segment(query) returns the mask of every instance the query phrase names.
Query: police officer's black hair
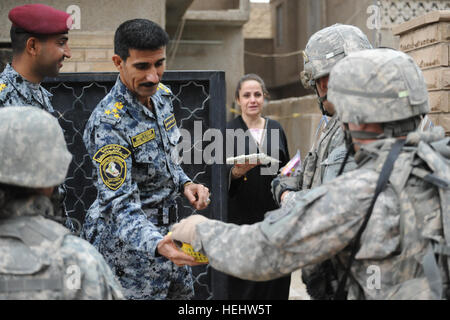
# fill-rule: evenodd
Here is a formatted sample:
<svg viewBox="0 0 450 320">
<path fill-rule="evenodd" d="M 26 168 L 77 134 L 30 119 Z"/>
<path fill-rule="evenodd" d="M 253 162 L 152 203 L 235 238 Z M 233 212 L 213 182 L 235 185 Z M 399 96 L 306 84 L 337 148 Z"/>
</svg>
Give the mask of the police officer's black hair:
<svg viewBox="0 0 450 320">
<path fill-rule="evenodd" d="M 32 37 L 39 39 L 41 41 L 46 41 L 49 37 L 46 35 L 41 35 L 29 33 L 24 30 L 13 25 L 12 24 L 10 31 L 11 44 L 13 52 L 13 55 L 17 55 L 22 53 L 24 50 L 26 46 L 26 44 L 29 38 Z"/>
<path fill-rule="evenodd" d="M 160 26 L 152 21 L 145 19 L 133 19 L 124 22 L 116 30 L 114 38 L 114 53 L 120 56 L 122 60 L 126 61 L 129 56 L 129 49 L 146 50 L 157 50 L 167 45 L 169 41 L 169 36 Z"/>
</svg>

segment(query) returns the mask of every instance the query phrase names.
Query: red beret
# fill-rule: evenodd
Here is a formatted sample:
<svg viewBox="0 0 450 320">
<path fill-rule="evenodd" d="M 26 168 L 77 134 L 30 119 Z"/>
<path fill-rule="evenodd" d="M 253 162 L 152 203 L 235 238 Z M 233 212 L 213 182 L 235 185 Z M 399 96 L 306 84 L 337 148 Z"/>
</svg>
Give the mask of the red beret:
<svg viewBox="0 0 450 320">
<path fill-rule="evenodd" d="M 40 4 L 26 4 L 28 5 L 19 6 L 12 9 L 9 13 L 8 17 L 12 21 L 13 25 L 24 30 L 29 33 L 38 34 L 58 34 L 67 33 L 73 23 L 71 15 L 63 11 L 58 10 L 46 5 Z"/>
</svg>

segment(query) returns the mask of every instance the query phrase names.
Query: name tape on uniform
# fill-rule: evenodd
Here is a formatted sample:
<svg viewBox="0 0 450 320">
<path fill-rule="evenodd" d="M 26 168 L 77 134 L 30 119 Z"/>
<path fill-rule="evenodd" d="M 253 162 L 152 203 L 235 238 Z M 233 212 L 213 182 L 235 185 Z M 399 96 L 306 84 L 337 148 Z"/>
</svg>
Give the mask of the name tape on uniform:
<svg viewBox="0 0 450 320">
<path fill-rule="evenodd" d="M 170 130 L 174 125 L 175 127 L 176 121 L 174 115 L 175 114 L 171 114 L 169 117 L 164 120 L 164 123 L 166 131 Z"/>
<path fill-rule="evenodd" d="M 134 148 L 135 148 L 148 142 L 154 139 L 156 135 L 154 129 L 150 129 L 135 136 L 131 138 L 132 144 Z"/>
</svg>

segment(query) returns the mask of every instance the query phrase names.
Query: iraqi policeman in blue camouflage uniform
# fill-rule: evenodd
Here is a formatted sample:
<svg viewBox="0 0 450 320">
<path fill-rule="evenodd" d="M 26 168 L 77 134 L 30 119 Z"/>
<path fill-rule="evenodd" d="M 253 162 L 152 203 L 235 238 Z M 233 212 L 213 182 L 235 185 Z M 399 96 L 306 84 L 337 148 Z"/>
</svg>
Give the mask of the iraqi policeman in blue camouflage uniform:
<svg viewBox="0 0 450 320">
<path fill-rule="evenodd" d="M 10 32 L 13 55 L 12 63 L 7 65 L 0 76 L 0 107 L 21 105 L 34 106 L 54 114 L 51 100 L 52 95 L 40 85 L 44 78 L 57 76 L 62 65 L 63 59 L 71 57 L 71 51 L 67 44 L 68 38 L 67 34 L 72 24 L 72 17 L 67 13 L 42 4 L 29 4 L 13 8 L 8 16 L 12 23 Z"/>
<path fill-rule="evenodd" d="M 208 206 L 209 190 L 201 184 L 194 184 L 172 157 L 180 135 L 173 112 L 171 90 L 159 82 L 165 70 L 165 48 L 168 41 L 168 34 L 154 22 L 143 19 L 125 21 L 117 30 L 114 39 L 115 53 L 113 61 L 120 73 L 115 85 L 108 94 L 96 107 L 86 125 L 84 136 L 84 142 L 95 166 L 94 183 L 98 190 L 97 198 L 88 211 L 81 234 L 98 248 L 118 277 L 128 299 L 189 299 L 194 295 L 191 269 L 186 264 L 195 265 L 194 258 L 178 250 L 167 234 L 170 225 L 177 221 L 176 197 L 183 192 L 195 209 L 200 210 Z"/>
</svg>

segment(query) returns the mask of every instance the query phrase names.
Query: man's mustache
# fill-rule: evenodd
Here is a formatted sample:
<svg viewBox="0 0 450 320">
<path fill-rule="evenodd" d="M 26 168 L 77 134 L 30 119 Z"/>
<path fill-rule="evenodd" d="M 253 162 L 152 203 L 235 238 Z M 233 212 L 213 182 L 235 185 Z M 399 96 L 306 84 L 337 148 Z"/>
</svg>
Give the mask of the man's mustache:
<svg viewBox="0 0 450 320">
<path fill-rule="evenodd" d="M 157 83 L 147 82 L 143 83 L 142 82 L 139 86 L 149 87 L 153 87 L 153 86 L 157 85 Z"/>
</svg>

